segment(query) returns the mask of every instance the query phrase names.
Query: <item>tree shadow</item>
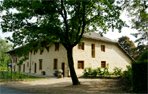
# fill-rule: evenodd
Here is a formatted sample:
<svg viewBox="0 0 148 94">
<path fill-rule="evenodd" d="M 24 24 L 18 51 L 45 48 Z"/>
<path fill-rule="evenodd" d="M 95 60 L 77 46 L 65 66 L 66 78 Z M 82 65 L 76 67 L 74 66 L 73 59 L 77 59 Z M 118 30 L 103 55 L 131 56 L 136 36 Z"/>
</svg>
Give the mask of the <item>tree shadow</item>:
<svg viewBox="0 0 148 94">
<path fill-rule="evenodd" d="M 6 86 L 20 90 L 25 91 L 26 93 L 26 91 L 30 94 L 35 94 L 33 93 L 38 94 L 90 94 L 111 93 L 127 93 L 127 92 L 122 90 L 123 87 L 120 82 L 120 79 L 92 79 L 87 81 L 83 80 L 81 81 L 80 79 L 81 85 L 72 85 L 72 83 L 68 81 L 66 82 L 60 82 L 52 84 L 40 85 L 29 85 L 24 83 L 18 82 L 17 82 L 6 84 L 4 85 Z"/>
</svg>

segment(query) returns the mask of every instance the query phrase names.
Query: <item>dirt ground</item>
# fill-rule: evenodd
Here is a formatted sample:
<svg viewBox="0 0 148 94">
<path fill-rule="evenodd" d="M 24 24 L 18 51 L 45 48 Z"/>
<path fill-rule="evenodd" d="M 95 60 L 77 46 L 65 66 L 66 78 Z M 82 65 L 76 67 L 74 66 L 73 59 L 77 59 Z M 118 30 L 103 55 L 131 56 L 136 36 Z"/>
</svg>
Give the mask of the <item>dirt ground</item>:
<svg viewBox="0 0 148 94">
<path fill-rule="evenodd" d="M 120 79 L 89 79 L 79 78 L 81 85 L 75 86 L 73 86 L 70 78 L 59 78 L 61 79 L 53 78 L 43 78 L 45 79 L 41 79 L 29 81 L 21 81 L 9 82 L 1 83 L 1 85 L 8 87 L 9 87 L 24 91 L 25 92 L 27 92 L 27 94 L 59 94 L 97 94 L 118 93 L 127 93 L 127 92 L 123 90 L 123 86 L 120 81 Z"/>
</svg>

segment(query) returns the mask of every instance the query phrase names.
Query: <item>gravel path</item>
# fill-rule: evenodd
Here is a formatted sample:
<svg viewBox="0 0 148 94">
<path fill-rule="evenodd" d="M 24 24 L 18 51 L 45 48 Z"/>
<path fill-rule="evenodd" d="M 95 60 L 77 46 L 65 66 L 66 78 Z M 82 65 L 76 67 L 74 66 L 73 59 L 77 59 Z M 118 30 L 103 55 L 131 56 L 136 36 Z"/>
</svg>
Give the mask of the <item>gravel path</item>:
<svg viewBox="0 0 148 94">
<path fill-rule="evenodd" d="M 21 81 L 13 82 L 1 83 L 2 86 L 9 87 L 24 91 L 30 92 L 30 94 L 62 94 L 95 94 L 102 93 L 100 94 L 113 93 L 125 93 L 127 92 L 122 89 L 124 87 L 121 84 L 119 79 L 89 79 L 79 78 L 81 85 L 75 86 L 72 85 L 71 80 L 70 78 L 63 78 L 59 79 L 55 78 L 46 78 L 44 79 L 40 79 L 32 81 Z"/>
</svg>

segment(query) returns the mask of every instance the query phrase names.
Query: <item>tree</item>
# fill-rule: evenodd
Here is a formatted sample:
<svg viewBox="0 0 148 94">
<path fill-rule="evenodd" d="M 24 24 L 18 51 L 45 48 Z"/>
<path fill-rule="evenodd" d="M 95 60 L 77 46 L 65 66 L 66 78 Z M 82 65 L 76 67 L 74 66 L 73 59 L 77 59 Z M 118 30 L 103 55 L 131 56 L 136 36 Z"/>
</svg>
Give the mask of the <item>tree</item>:
<svg viewBox="0 0 148 94">
<path fill-rule="evenodd" d="M 138 40 L 134 41 L 138 43 L 138 45 L 136 49 L 135 56 L 136 54 L 135 58 L 137 58 L 144 50 L 148 48 L 147 46 L 148 42 L 148 23 L 147 25 L 148 21 L 148 1 L 146 0 L 121 0 L 120 4 L 122 1 L 123 5 L 122 7 L 125 11 L 126 10 L 128 16 L 131 18 L 130 23 L 130 27 L 134 29 L 138 30 L 138 33 L 131 34 L 137 38 L 137 39 Z"/>
<path fill-rule="evenodd" d="M 148 30 L 148 23 L 147 25 L 148 21 L 148 10 L 147 12 L 148 6 L 148 1 L 146 0 L 128 0 L 130 1 L 124 0 L 124 7 L 127 11 L 129 14 L 128 15 L 133 18 L 131 18 L 132 26 L 132 27 L 137 29 L 139 31 L 143 31 L 147 32 Z"/>
<path fill-rule="evenodd" d="M 148 50 L 144 50 L 143 52 L 139 57 L 137 61 L 139 62 L 137 63 L 148 63 Z"/>
<path fill-rule="evenodd" d="M 131 56 L 134 57 L 136 55 L 134 53 L 136 48 L 134 43 L 126 36 L 122 36 L 124 37 L 119 38 L 118 42 L 123 49 Z"/>
<path fill-rule="evenodd" d="M 10 45 L 5 41 L 7 40 L 0 39 L 0 46 L 1 44 L 0 49 L 0 70 L 6 69 L 7 68 L 7 64 L 10 63 L 10 59 L 8 55 L 6 53 L 9 49 L 10 51 L 11 45 Z"/>
<path fill-rule="evenodd" d="M 115 0 L 4 0 L 1 4 L 1 10 L 6 12 L 6 14 L 2 16 L 2 24 L 1 24 L 3 32 L 12 32 L 13 30 L 13 38 L 7 38 L 11 41 L 16 45 L 20 45 L 28 43 L 33 44 L 31 43 L 37 42 L 39 46 L 44 46 L 50 42 L 58 42 L 62 44 L 65 48 L 67 52 L 68 63 L 73 84 L 74 85 L 76 85 L 81 84 L 80 83 L 75 72 L 74 66 L 73 55 L 73 47 L 77 45 L 80 41 L 82 37 L 85 32 L 90 32 L 90 27 L 93 27 L 93 29 L 91 28 L 91 31 L 100 30 L 104 32 L 108 31 L 109 28 L 113 28 L 112 29 L 116 28 L 120 30 L 124 24 L 122 20 L 119 18 L 120 14 L 120 7 Z M 41 44 L 44 43 L 44 45 Z"/>
<path fill-rule="evenodd" d="M 131 28 L 133 28 L 139 31 L 138 33 L 132 34 L 137 38 L 139 38 L 135 41 L 138 42 L 138 45 L 148 44 L 148 23 L 147 25 L 148 21 L 148 0 L 121 0 L 124 1 L 123 8 L 123 9 L 127 10 L 127 13 L 128 15 L 131 19 Z"/>
</svg>

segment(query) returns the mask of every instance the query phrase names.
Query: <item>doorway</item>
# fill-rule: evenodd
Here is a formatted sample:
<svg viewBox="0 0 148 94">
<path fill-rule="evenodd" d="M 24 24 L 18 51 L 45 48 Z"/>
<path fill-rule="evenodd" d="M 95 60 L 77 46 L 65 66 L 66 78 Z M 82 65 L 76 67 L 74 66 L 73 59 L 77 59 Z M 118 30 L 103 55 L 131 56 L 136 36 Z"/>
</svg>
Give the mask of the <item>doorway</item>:
<svg viewBox="0 0 148 94">
<path fill-rule="evenodd" d="M 63 72 L 62 73 L 64 78 L 65 76 L 65 64 L 66 63 L 62 62 L 61 67 Z"/>
</svg>

